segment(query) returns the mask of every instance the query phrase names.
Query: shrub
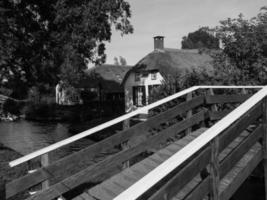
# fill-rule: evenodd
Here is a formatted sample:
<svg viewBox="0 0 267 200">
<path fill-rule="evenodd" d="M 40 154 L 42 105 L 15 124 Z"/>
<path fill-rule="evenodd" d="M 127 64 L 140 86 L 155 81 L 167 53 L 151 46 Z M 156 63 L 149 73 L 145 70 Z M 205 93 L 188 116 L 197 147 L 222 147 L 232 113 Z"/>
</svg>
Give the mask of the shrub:
<svg viewBox="0 0 267 200">
<path fill-rule="evenodd" d="M 20 113 L 20 111 L 23 105 L 22 104 L 22 103 L 17 102 L 11 99 L 8 99 L 4 102 L 3 107 L 3 113 L 7 114 L 8 113 L 14 114 L 15 115 L 19 115 Z"/>
</svg>

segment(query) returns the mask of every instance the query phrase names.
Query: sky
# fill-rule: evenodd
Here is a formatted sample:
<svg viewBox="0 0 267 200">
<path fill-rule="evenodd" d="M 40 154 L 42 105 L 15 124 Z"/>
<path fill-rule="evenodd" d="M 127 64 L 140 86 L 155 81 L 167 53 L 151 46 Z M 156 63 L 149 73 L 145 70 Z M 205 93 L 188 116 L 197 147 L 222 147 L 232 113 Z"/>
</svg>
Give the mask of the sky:
<svg viewBox="0 0 267 200">
<path fill-rule="evenodd" d="M 200 27 L 205 26 L 214 27 L 219 25 L 219 21 L 229 18 L 236 18 L 241 12 L 247 20 L 257 15 L 262 7 L 267 5 L 267 0 L 126 0 L 131 4 L 132 16 L 130 20 L 134 28 L 134 33 L 122 37 L 120 33 L 113 30 L 112 35 L 111 42 L 106 44 L 107 63 L 112 64 L 114 63 L 114 57 L 123 56 L 126 60 L 128 65 L 134 65 L 145 56 L 154 49 L 153 36 L 160 35 L 165 36 L 164 45 L 169 48 L 180 48 L 182 37 L 187 35 L 190 32 L 194 32 Z"/>
</svg>

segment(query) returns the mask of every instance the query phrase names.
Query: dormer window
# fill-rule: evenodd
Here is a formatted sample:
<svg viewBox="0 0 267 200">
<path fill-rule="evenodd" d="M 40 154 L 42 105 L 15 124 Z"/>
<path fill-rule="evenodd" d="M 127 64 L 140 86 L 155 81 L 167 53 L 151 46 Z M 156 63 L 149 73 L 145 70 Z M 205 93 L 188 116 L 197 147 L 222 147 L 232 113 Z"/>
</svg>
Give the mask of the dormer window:
<svg viewBox="0 0 267 200">
<path fill-rule="evenodd" d="M 137 72 L 135 74 L 135 81 L 140 81 L 141 74 Z"/>
<path fill-rule="evenodd" d="M 156 80 L 157 78 L 157 72 L 152 72 L 151 75 L 151 80 Z"/>
</svg>

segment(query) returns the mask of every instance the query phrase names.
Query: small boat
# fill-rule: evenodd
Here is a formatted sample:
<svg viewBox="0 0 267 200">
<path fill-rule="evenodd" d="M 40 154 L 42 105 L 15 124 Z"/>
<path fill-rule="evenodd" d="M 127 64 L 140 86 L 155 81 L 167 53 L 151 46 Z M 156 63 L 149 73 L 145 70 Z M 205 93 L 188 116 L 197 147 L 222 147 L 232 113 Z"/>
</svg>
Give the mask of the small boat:
<svg viewBox="0 0 267 200">
<path fill-rule="evenodd" d="M 10 114 L 9 112 L 7 115 L 2 115 L 0 118 L 2 121 L 9 121 L 10 122 L 18 120 L 18 116 Z"/>
</svg>

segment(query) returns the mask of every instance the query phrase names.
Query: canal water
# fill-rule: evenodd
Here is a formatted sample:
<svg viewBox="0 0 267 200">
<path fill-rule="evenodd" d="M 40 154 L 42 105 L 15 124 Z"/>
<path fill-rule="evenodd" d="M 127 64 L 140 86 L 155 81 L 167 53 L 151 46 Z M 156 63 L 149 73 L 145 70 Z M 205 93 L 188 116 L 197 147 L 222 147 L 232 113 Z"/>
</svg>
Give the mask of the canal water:
<svg viewBox="0 0 267 200">
<path fill-rule="evenodd" d="M 30 121 L 22 120 L 14 122 L 0 122 L 0 143 L 1 143 L 10 148 L 23 155 L 25 155 L 34 151 L 42 148 L 59 141 L 69 137 L 73 135 L 70 130 L 73 124 L 61 123 L 34 122 Z M 71 144 L 57 150 L 49 155 L 51 160 L 56 160 L 69 154 L 73 152 L 77 151 L 90 145 L 95 142 L 90 139 L 86 138 L 77 141 Z M 77 126 L 77 124 L 74 125 Z"/>
</svg>

